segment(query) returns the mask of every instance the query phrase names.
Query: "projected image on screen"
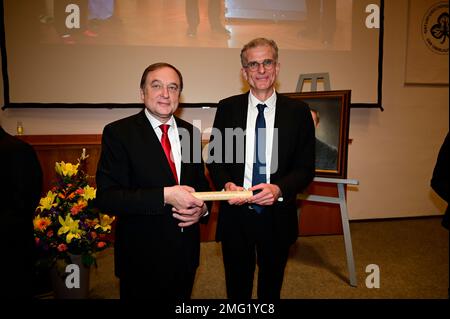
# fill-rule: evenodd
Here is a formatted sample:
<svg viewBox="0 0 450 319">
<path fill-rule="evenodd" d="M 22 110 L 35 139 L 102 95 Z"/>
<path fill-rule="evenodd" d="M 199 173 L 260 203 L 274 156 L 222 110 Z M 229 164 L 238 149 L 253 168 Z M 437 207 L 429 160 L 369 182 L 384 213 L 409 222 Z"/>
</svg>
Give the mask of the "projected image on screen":
<svg viewBox="0 0 450 319">
<path fill-rule="evenodd" d="M 284 0 L 270 1 L 248 0 L 70 0 L 41 0 L 38 9 L 39 13 L 36 18 L 39 22 L 39 38 L 41 43 L 74 45 L 81 44 L 127 45 L 148 46 L 181 47 L 239 48 L 250 39 L 263 35 L 276 40 L 280 48 L 288 49 L 351 50 L 351 30 L 352 0 Z"/>
<path fill-rule="evenodd" d="M 7 72 L 4 72 L 5 102 L 10 107 L 95 107 L 105 105 L 109 108 L 131 107 L 140 102 L 139 79 L 144 69 L 152 63 L 163 61 L 174 65 L 181 70 L 186 83 L 182 98 L 184 103 L 215 103 L 224 97 L 248 90 L 243 84 L 241 73 L 240 49 L 253 38 L 263 37 L 275 40 L 280 50 L 281 71 L 278 80 L 279 92 L 294 92 L 301 74 L 329 73 L 331 90 L 352 90 L 352 103 L 376 103 L 378 94 L 379 29 L 366 27 L 366 20 L 371 15 L 365 10 L 380 0 L 126 0 L 0 0 L 3 5 L 5 42 L 2 53 L 6 59 Z"/>
</svg>

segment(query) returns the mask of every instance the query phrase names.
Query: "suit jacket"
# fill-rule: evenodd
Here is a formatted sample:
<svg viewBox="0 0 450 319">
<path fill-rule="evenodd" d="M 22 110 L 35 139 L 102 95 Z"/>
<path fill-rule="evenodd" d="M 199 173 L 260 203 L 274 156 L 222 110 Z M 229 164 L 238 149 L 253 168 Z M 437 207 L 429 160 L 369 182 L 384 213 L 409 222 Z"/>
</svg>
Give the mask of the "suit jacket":
<svg viewBox="0 0 450 319">
<path fill-rule="evenodd" d="M 183 266 L 190 270 L 195 270 L 199 263 L 200 237 L 199 224 L 184 228 L 182 233 L 178 225 L 179 221 L 172 216 L 172 206 L 164 204 L 163 187 L 175 185 L 175 181 L 159 139 L 143 111 L 137 114 L 109 124 L 104 128 L 102 139 L 102 150 L 98 165 L 96 178 L 97 186 L 97 206 L 109 213 L 118 216 L 115 235 L 115 273 L 120 277 L 122 273 L 142 270 L 144 265 L 148 269 L 170 273 L 171 270 L 176 271 L 176 265 Z M 192 186 L 198 191 L 208 190 L 209 186 L 204 173 L 204 165 L 200 158 L 193 162 L 194 155 L 193 148 L 200 149 L 201 133 L 190 124 L 175 117 L 179 132 L 186 130 L 190 135 L 190 146 L 184 146 L 182 140 L 182 161 L 180 179 L 180 184 Z"/>
<path fill-rule="evenodd" d="M 272 153 L 272 166 L 276 162 L 278 166 L 277 170 L 270 175 L 270 183 L 278 185 L 282 193 L 283 201 L 275 203 L 271 206 L 267 206 L 264 212 L 272 215 L 275 234 L 279 239 L 288 243 L 294 242 L 298 235 L 298 222 L 296 200 L 296 195 L 307 187 L 313 179 L 315 171 L 315 130 L 308 106 L 302 102 L 277 94 L 276 110 L 274 126 L 277 130 L 274 135 L 274 144 L 278 139 L 278 160 L 274 161 L 275 147 Z M 248 93 L 230 97 L 219 102 L 213 126 L 222 133 L 222 144 L 225 149 L 225 128 L 241 128 L 246 131 L 246 126 L 248 107 Z M 245 141 L 242 149 L 236 149 L 235 143 L 232 163 L 226 163 L 224 153 L 221 163 L 214 162 L 207 165 L 212 179 L 217 189 L 223 189 L 225 184 L 230 181 L 239 186 L 243 186 L 244 168 L 244 163 L 239 163 L 237 156 L 245 154 Z M 225 237 L 228 231 L 233 231 L 233 218 L 239 218 L 239 210 L 249 208 L 232 206 L 223 201 L 220 208 L 216 236 L 217 242 Z M 211 146 L 215 142 L 212 135 Z"/>
<path fill-rule="evenodd" d="M 450 170 L 449 166 L 450 156 L 450 135 L 448 132 L 440 149 L 433 172 L 431 182 L 431 186 L 436 193 L 449 204 L 450 192 Z M 450 224 L 450 219 L 449 206 L 448 204 L 442 221 L 442 225 L 449 230 Z"/>
<path fill-rule="evenodd" d="M 3 185 L 0 195 L 0 200 L 2 204 L 0 211 L 1 228 L 0 241 L 5 243 L 2 249 L 4 256 L 8 256 L 6 261 L 0 263 L 0 273 L 4 274 L 0 291 L 0 296 L 19 297 L 31 297 L 32 293 L 30 285 L 32 278 L 33 261 L 34 255 L 33 214 L 39 202 L 42 188 L 42 170 L 36 154 L 32 146 L 6 133 L 0 126 L 0 179 Z"/>
<path fill-rule="evenodd" d="M 337 149 L 326 143 L 316 138 L 316 142 L 315 146 L 316 148 L 316 152 L 315 163 L 316 169 L 331 170 L 337 170 L 337 163 L 338 153 Z"/>
</svg>

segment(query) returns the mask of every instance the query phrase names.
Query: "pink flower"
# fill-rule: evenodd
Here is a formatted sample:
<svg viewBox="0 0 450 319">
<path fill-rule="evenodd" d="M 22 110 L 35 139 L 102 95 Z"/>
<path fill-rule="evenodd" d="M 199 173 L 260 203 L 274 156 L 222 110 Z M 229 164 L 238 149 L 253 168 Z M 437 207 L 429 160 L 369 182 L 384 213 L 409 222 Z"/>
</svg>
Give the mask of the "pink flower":
<svg viewBox="0 0 450 319">
<path fill-rule="evenodd" d="M 63 252 L 67 250 L 67 246 L 64 244 L 59 244 L 57 248 L 59 252 Z"/>
</svg>

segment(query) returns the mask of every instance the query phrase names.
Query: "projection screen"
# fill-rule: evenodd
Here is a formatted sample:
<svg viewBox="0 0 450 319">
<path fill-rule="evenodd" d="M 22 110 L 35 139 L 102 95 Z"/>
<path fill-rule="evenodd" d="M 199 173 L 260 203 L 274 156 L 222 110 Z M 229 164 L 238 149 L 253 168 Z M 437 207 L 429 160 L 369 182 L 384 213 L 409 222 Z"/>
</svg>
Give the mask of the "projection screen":
<svg viewBox="0 0 450 319">
<path fill-rule="evenodd" d="M 2 66 L 5 91 L 5 108 L 24 107 L 102 107 L 113 108 L 136 107 L 138 84 L 143 70 L 151 63 L 162 61 L 172 63 L 182 71 L 186 85 L 182 97 L 185 106 L 213 105 L 224 97 L 248 90 L 240 75 L 240 50 L 245 43 L 256 37 L 266 37 L 276 40 L 280 50 L 281 71 L 277 87 L 279 92 L 295 92 L 300 74 L 329 73 L 332 90 L 352 89 L 352 107 L 381 107 L 381 48 L 383 1 L 353 0 L 280 0 L 276 1 L 236 0 L 50 0 L 3 0 L 3 20 Z"/>
</svg>

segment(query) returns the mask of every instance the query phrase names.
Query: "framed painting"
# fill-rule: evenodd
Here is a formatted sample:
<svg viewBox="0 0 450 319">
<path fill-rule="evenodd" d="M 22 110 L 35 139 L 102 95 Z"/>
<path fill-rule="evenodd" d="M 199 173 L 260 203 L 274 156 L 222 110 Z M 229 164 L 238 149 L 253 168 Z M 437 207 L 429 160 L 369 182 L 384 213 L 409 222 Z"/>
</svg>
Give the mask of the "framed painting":
<svg viewBox="0 0 450 319">
<path fill-rule="evenodd" d="M 282 93 L 291 98 L 300 100 L 308 104 L 315 125 L 316 147 L 316 156 L 315 160 L 316 170 L 316 176 L 323 177 L 346 178 L 347 174 L 348 142 L 349 120 L 349 107 L 351 96 L 351 90 L 341 90 L 337 91 L 322 91 L 310 92 Z"/>
</svg>

